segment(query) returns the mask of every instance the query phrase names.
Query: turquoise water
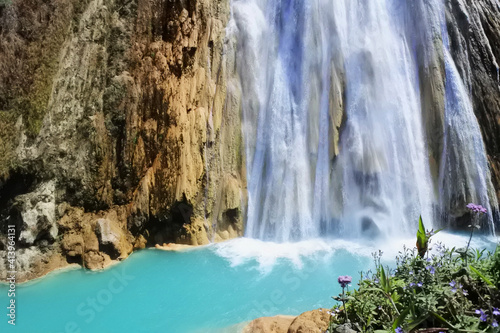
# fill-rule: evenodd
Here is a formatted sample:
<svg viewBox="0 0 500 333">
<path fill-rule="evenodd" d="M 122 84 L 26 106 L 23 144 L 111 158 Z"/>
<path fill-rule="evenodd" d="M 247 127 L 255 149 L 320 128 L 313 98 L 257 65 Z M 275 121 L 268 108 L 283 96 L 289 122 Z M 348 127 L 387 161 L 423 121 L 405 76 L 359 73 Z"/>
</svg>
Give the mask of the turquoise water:
<svg viewBox="0 0 500 333">
<path fill-rule="evenodd" d="M 318 240 L 291 244 L 275 244 L 246 239 L 238 239 L 229 242 L 181 252 L 168 252 L 157 250 L 145 250 L 134 253 L 122 263 L 100 272 L 91 272 L 79 269 L 52 274 L 32 282 L 18 285 L 16 294 L 17 316 L 16 327 L 6 324 L 7 289 L 5 285 L 0 285 L 0 298 L 4 314 L 0 326 L 0 332 L 52 333 L 101 332 L 221 332 L 227 327 L 259 317 L 280 314 L 296 315 L 313 308 L 333 306 L 334 302 L 330 297 L 341 292 L 336 280 L 338 275 L 349 275 L 359 279 L 358 272 L 372 267 L 370 252 L 377 247 L 341 241 Z M 394 258 L 389 248 L 387 258 Z"/>
</svg>

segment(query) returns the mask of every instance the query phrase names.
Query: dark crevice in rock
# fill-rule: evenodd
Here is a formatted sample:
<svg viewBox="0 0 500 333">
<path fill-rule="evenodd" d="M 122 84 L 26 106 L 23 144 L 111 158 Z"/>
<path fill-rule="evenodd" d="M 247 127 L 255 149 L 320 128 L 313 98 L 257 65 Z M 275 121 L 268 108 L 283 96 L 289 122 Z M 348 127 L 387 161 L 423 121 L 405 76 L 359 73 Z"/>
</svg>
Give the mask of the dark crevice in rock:
<svg viewBox="0 0 500 333">
<path fill-rule="evenodd" d="M 115 260 L 116 259 L 120 256 L 120 253 L 118 249 L 112 244 L 111 243 L 103 244 L 100 243 L 99 246 L 99 251 L 102 252 L 103 252 L 109 255 L 111 259 Z"/>
<path fill-rule="evenodd" d="M 14 198 L 19 195 L 29 193 L 33 188 L 36 182 L 36 179 L 34 175 L 24 173 L 21 171 L 14 171 L 6 181 L 2 182 L 0 180 L 0 214 L 10 207 Z"/>
<path fill-rule="evenodd" d="M 185 47 L 182 49 L 183 53 L 183 69 L 185 69 L 192 66 L 194 62 L 196 52 L 197 48 L 195 47 Z"/>
<path fill-rule="evenodd" d="M 75 207 L 79 207 L 83 208 L 85 212 L 96 212 L 110 208 L 108 204 L 98 199 L 97 193 L 95 193 L 96 189 L 87 187 L 83 184 L 81 180 L 77 179 L 71 179 L 64 182 L 61 181 L 59 185 L 66 190 L 65 191 L 64 200 L 71 204 L 71 205 Z"/>
<path fill-rule="evenodd" d="M 145 228 L 149 233 L 149 238 L 147 236 L 148 246 L 153 246 L 156 244 L 161 244 L 165 243 L 178 242 L 186 236 L 186 231 L 185 226 L 191 223 L 191 218 L 193 214 L 193 207 L 184 197 L 183 200 L 175 203 L 170 210 L 170 211 L 150 217 L 146 223 Z"/>
<path fill-rule="evenodd" d="M 231 224 L 236 224 L 238 221 L 241 215 L 240 210 L 239 208 L 236 208 L 232 209 L 227 209 L 223 214 L 223 220 Z"/>
<path fill-rule="evenodd" d="M 67 262 L 70 264 L 79 264 L 83 266 L 83 260 L 81 255 L 79 254 L 78 254 L 74 256 L 67 255 L 66 258 Z"/>
</svg>

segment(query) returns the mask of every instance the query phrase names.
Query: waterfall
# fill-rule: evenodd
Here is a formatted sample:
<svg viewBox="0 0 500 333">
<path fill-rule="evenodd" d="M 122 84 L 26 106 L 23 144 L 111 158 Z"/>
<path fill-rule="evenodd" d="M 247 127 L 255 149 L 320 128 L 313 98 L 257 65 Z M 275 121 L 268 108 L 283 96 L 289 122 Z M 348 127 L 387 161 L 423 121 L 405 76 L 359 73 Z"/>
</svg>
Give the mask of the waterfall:
<svg viewBox="0 0 500 333">
<path fill-rule="evenodd" d="M 423 61 L 418 54 L 423 44 L 425 49 L 436 30 L 446 34 L 441 15 L 436 15 L 442 7 L 439 1 L 429 1 L 427 5 L 401 0 L 309 0 L 232 0 L 232 23 L 235 27 L 238 41 L 237 64 L 242 92 L 243 133 L 245 141 L 248 186 L 247 237 L 283 242 L 329 235 L 352 237 L 402 234 L 414 231 L 419 215 L 431 226 L 436 223 L 436 216 L 466 199 L 489 205 L 492 193 L 488 192 L 489 173 L 482 139 L 466 90 L 445 47 L 446 73 L 444 144 L 438 182 L 433 179 L 429 158 L 428 139 L 424 123 L 419 71 L 426 63 L 429 52 L 425 51 Z M 463 200 L 456 200 L 452 192 L 459 188 L 454 183 L 469 184 L 462 188 Z M 457 174 L 449 171 L 455 167 L 466 168 Z M 420 22 L 414 17 L 423 18 L 427 22 Z"/>
<path fill-rule="evenodd" d="M 440 195 L 441 205 L 444 211 L 460 211 L 460 207 L 455 207 L 464 201 L 481 203 L 489 212 L 482 226 L 486 226 L 491 234 L 495 233 L 492 211 L 498 211 L 498 200 L 489 200 L 490 196 L 496 199 L 493 187 L 484 145 L 478 122 L 474 114 L 473 107 L 464 84 L 455 65 L 450 52 L 450 47 L 445 23 L 443 25 L 444 56 L 446 79 L 445 134 L 445 144 L 442 159 L 440 177 Z M 444 22 L 444 11 L 441 18 Z"/>
</svg>

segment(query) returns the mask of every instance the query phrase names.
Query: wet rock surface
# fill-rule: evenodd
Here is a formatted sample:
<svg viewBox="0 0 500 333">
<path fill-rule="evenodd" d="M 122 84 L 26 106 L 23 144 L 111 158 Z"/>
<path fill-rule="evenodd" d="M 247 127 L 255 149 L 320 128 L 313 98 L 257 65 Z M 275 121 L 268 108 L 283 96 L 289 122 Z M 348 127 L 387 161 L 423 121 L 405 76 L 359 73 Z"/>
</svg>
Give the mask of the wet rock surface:
<svg viewBox="0 0 500 333">
<path fill-rule="evenodd" d="M 446 0 L 446 14 L 448 31 L 450 36 L 450 49 L 461 76 L 469 91 L 472 99 L 475 114 L 479 122 L 489 161 L 493 184 L 495 185 L 496 194 L 500 199 L 500 78 L 499 74 L 500 54 L 500 5 L 494 1 Z"/>
<path fill-rule="evenodd" d="M 19 280 L 40 276 L 48 270 L 73 263 L 94 269 L 103 268 L 113 261 L 125 258 L 133 249 L 170 242 L 198 245 L 242 235 L 242 193 L 246 187 L 242 159 L 238 87 L 228 88 L 228 82 L 234 75 L 234 42 L 227 38 L 225 28 L 229 19 L 229 1 L 98 0 L 45 2 L 40 0 L 16 1 L 2 7 L 0 15 L 0 198 L 0 252 L 5 250 L 5 224 L 15 219 L 19 235 L 18 254 L 23 259 L 19 266 Z"/>
</svg>

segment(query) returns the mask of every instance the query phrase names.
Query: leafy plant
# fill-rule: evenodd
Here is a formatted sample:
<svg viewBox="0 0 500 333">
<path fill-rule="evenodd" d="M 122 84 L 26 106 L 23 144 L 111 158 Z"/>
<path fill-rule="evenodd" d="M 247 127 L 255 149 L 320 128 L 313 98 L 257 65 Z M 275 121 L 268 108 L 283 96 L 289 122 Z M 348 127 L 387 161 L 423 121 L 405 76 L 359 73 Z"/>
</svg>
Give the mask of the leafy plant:
<svg viewBox="0 0 500 333">
<path fill-rule="evenodd" d="M 436 230 L 438 231 L 431 230 L 426 232 L 422 219 L 421 215 L 419 218 L 419 227 L 417 233 L 417 240 L 416 244 L 419 256 L 423 258 L 426 254 L 428 251 L 429 241 L 431 237 L 443 229 Z"/>
<path fill-rule="evenodd" d="M 500 283 L 500 246 L 493 253 L 485 250 L 467 250 L 469 260 L 464 258 L 461 249 L 447 248 L 439 242 L 430 247 L 431 237 L 437 232 L 425 231 L 425 227 L 420 217 L 417 238 L 416 248 L 411 249 L 404 247 L 396 258 L 396 268 L 392 269 L 379 263 L 382 252 L 374 253 L 375 265 L 375 273 L 362 272 L 357 289 L 342 294 L 346 302 L 333 308 L 329 331 L 332 332 L 339 325 L 350 323 L 352 327 L 364 332 L 394 332 L 398 333 L 409 332 L 500 332 L 498 325 L 500 318 L 500 293 L 498 287 Z M 468 265 L 464 267 L 465 259 Z"/>
</svg>

